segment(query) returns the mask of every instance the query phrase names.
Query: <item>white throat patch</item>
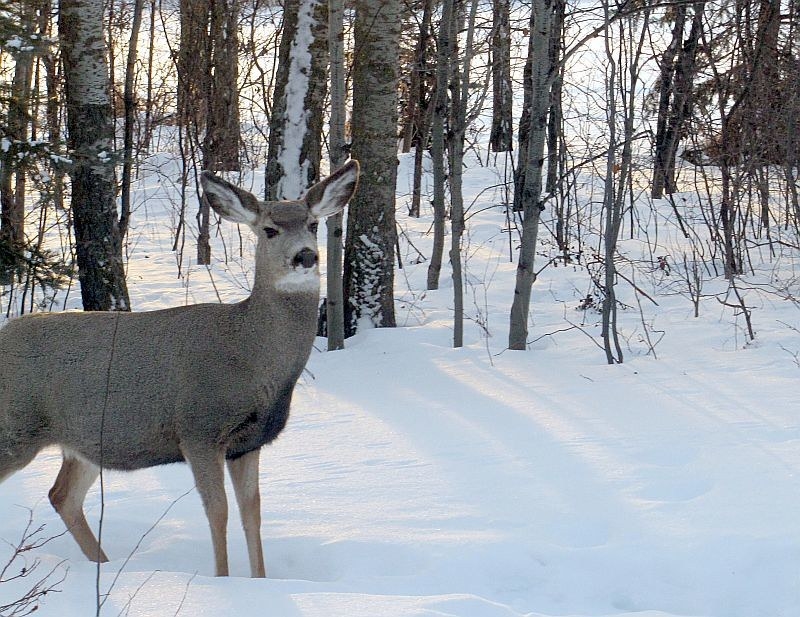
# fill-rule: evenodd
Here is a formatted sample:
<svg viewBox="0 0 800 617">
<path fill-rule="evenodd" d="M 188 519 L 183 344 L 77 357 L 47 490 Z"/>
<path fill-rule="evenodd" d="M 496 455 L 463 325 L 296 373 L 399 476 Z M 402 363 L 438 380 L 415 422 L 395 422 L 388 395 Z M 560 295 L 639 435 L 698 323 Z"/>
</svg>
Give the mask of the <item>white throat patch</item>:
<svg viewBox="0 0 800 617">
<path fill-rule="evenodd" d="M 277 280 L 275 287 L 279 292 L 286 293 L 293 293 L 316 292 L 319 290 L 320 280 L 318 268 L 315 266 L 311 268 L 298 268 Z"/>
</svg>

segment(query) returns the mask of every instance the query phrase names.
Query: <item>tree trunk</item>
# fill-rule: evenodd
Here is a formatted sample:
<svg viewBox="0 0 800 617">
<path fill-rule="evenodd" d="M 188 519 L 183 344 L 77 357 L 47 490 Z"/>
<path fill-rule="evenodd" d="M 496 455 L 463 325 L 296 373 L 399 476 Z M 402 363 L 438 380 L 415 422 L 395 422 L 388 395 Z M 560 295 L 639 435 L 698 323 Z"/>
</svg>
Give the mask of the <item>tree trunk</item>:
<svg viewBox="0 0 800 617">
<path fill-rule="evenodd" d="M 353 133 L 352 156 L 362 163 L 359 189 L 349 207 L 344 270 L 345 290 L 345 332 L 350 335 L 365 327 L 395 327 L 393 291 L 394 277 L 394 251 L 396 240 L 395 215 L 395 198 L 397 167 L 397 82 L 400 26 L 404 3 L 400 0 L 358 0 L 356 4 L 353 112 Z"/>
<path fill-rule="evenodd" d="M 517 132 L 518 146 L 517 166 L 514 170 L 514 183 L 513 212 L 523 212 L 522 194 L 525 183 L 525 175 L 527 171 L 528 152 L 531 128 L 531 111 L 534 105 L 533 80 L 535 56 L 534 43 L 539 44 L 541 38 L 533 36 L 536 11 L 532 10 L 529 22 L 529 30 L 528 51 L 525 65 L 523 71 L 523 103 Z"/>
<path fill-rule="evenodd" d="M 117 221 L 112 143 L 113 137 L 113 114 L 110 96 L 110 84 L 103 27 L 103 0 L 60 0 L 59 34 L 64 70 L 67 117 L 67 143 L 72 161 L 70 172 L 72 188 L 72 204 L 77 260 L 84 310 L 130 310 L 123 265 L 121 241 Z"/>
<path fill-rule="evenodd" d="M 331 171 L 339 168 L 345 161 L 346 90 L 344 56 L 344 0 L 329 0 L 329 34 L 331 115 L 330 120 L 329 145 Z M 342 269 L 343 251 L 342 239 L 343 231 L 343 212 L 327 218 L 327 283 L 326 306 L 327 340 L 329 351 L 344 349 L 344 309 Z"/>
<path fill-rule="evenodd" d="M 452 73 L 451 90 L 453 94 L 449 123 L 451 136 L 448 144 L 451 194 L 451 240 L 450 259 L 452 271 L 454 311 L 453 347 L 463 347 L 464 302 L 463 297 L 463 271 L 461 255 L 461 242 L 464 229 L 464 207 L 462 189 L 462 176 L 465 138 L 467 127 L 466 115 L 469 98 L 470 77 L 477 6 L 477 0 L 472 0 L 467 27 L 463 58 L 460 63 L 457 59 L 452 65 Z M 457 41 L 458 31 L 455 27 L 451 35 L 453 42 Z M 459 0 L 457 13 L 462 13 L 462 0 Z M 460 25 L 462 18 L 455 20 L 455 25 Z M 459 57 L 456 43 L 454 57 Z"/>
<path fill-rule="evenodd" d="M 208 105 L 203 146 L 203 169 L 215 171 L 238 171 L 240 167 L 239 156 L 240 129 L 238 103 L 238 28 L 239 0 L 212 0 L 209 20 L 211 49 L 208 68 Z"/>
<path fill-rule="evenodd" d="M 445 139 L 444 128 L 448 104 L 448 83 L 452 53 L 452 25 L 455 19 L 454 0 L 442 0 L 442 11 L 437 40 L 436 89 L 431 131 L 431 154 L 433 170 L 433 209 L 434 217 L 433 228 L 434 234 L 432 251 L 427 273 L 427 290 L 438 289 L 444 246 L 446 208 L 445 203 Z"/>
<path fill-rule="evenodd" d="M 403 124 L 403 134 L 402 153 L 410 152 L 411 147 L 423 140 L 424 136 L 420 135 L 420 131 L 426 111 L 427 89 L 427 60 L 430 24 L 435 0 L 424 0 L 422 16 L 419 23 L 419 32 L 416 43 L 414 57 L 414 64 L 410 70 L 408 103 Z"/>
<path fill-rule="evenodd" d="M 328 60 L 328 13 L 327 0 L 287 0 L 284 6 L 284 19 L 274 97 L 274 105 L 270 122 L 270 135 L 266 177 L 268 199 L 297 199 L 312 184 L 318 180 L 321 155 L 321 134 L 324 115 L 324 101 L 327 88 L 326 75 Z"/>
<path fill-rule="evenodd" d="M 133 15 L 127 58 L 123 99 L 124 109 L 123 164 L 121 184 L 121 209 L 119 226 L 120 235 L 123 239 L 127 231 L 131 207 L 130 187 L 133 164 L 133 143 L 136 106 L 136 98 L 134 89 L 135 81 L 135 66 L 137 57 L 138 41 L 143 8 L 143 0 L 134 0 Z"/>
<path fill-rule="evenodd" d="M 563 68 L 559 68 L 553 76 L 550 92 L 550 107 L 548 119 L 547 149 L 548 157 L 546 188 L 546 192 L 551 194 L 556 191 L 559 175 L 559 149 L 562 127 L 562 102 Z M 562 53 L 562 38 L 566 4 L 565 0 L 556 0 L 551 31 L 549 50 L 549 64 L 553 67 L 558 67 Z M 562 227 L 564 221 L 559 221 Z"/>
<path fill-rule="evenodd" d="M 490 138 L 491 149 L 495 152 L 506 152 L 513 150 L 513 99 L 511 74 L 510 0 L 493 0 L 492 59 L 493 105 L 492 127 Z"/>
<path fill-rule="evenodd" d="M 677 191 L 675 168 L 678 147 L 684 130 L 684 126 L 691 116 L 693 97 L 693 84 L 697 72 L 696 61 L 699 40 L 702 32 L 705 2 L 694 3 L 694 12 L 689 36 L 684 42 L 679 52 L 675 68 L 673 83 L 673 100 L 663 142 L 663 159 L 664 168 L 663 188 L 669 195 Z"/>
<path fill-rule="evenodd" d="M 210 0 L 180 0 L 180 45 L 177 63 L 178 86 L 177 91 L 177 109 L 179 122 L 183 125 L 192 125 L 196 128 L 205 126 L 205 121 L 207 110 L 210 73 L 209 69 L 210 57 L 210 47 L 208 33 L 210 9 Z"/>
<path fill-rule="evenodd" d="M 7 131 L 6 137 L 12 141 L 12 146 L 3 150 L 0 156 L 0 284 L 12 284 L 17 267 L 19 253 L 25 243 L 24 230 L 25 173 L 18 157 L 19 148 L 13 142 L 23 146 L 28 140 L 30 126 L 29 113 L 31 89 L 35 54 L 33 50 L 22 50 L 17 53 L 11 87 L 11 96 L 8 102 Z M 27 34 L 35 35 L 36 19 L 36 7 L 32 1 L 21 6 L 21 27 Z"/>
<path fill-rule="evenodd" d="M 651 195 L 653 199 L 662 199 L 666 183 L 667 151 L 667 132 L 670 103 L 673 97 L 673 81 L 676 65 L 675 58 L 682 44 L 684 27 L 686 18 L 686 5 L 680 4 L 675 7 L 674 12 L 672 35 L 669 43 L 663 52 L 659 61 L 660 69 L 659 95 L 654 150 L 654 164 Z"/>
<path fill-rule="evenodd" d="M 519 193 L 519 205 L 523 213 L 522 234 L 513 301 L 510 316 L 509 349 L 526 350 L 528 329 L 527 327 L 532 286 L 535 279 L 534 261 L 540 215 L 543 208 L 542 199 L 544 149 L 547 129 L 547 113 L 550 106 L 550 91 L 552 74 L 555 67 L 549 65 L 549 49 L 553 16 L 554 0 L 534 0 L 529 51 L 530 81 L 526 80 L 525 87 L 531 91 L 525 96 L 529 103 L 527 115 L 530 122 L 524 164 L 520 158 L 520 166 L 524 166 L 522 177 L 522 189 Z"/>
<path fill-rule="evenodd" d="M 424 155 L 430 132 L 431 108 L 431 94 L 435 95 L 435 82 L 431 88 L 430 69 L 428 59 L 430 40 L 431 22 L 436 0 L 425 0 L 422 19 L 420 26 L 420 37 L 417 49 L 415 72 L 418 76 L 416 93 L 412 90 L 412 95 L 416 97 L 417 110 L 415 114 L 415 124 L 413 128 L 414 163 L 413 176 L 412 201 L 409 211 L 409 215 L 416 218 L 420 217 L 422 175 Z"/>
</svg>

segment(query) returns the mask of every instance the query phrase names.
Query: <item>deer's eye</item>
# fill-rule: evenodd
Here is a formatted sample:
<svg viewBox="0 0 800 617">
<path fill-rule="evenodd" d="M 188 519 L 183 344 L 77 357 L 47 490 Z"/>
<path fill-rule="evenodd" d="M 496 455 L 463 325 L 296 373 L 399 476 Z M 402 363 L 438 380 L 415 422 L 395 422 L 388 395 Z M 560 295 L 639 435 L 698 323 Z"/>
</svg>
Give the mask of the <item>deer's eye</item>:
<svg viewBox="0 0 800 617">
<path fill-rule="evenodd" d="M 276 229 L 271 227 L 265 227 L 264 230 L 267 237 L 271 239 L 272 238 L 276 237 L 279 233 L 280 232 Z"/>
<path fill-rule="evenodd" d="M 311 233 L 316 234 L 318 230 L 318 222 L 314 222 L 310 224 L 309 224 L 308 228 Z"/>
</svg>

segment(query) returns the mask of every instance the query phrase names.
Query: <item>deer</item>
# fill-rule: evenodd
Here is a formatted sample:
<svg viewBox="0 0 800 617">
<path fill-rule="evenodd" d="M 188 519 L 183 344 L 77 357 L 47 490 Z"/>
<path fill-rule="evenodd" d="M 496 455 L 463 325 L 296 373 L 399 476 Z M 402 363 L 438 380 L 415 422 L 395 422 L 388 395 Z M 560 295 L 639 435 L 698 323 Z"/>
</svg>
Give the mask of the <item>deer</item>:
<svg viewBox="0 0 800 617">
<path fill-rule="evenodd" d="M 9 320 L 0 330 L 0 353 L 4 366 L 0 376 L 0 482 L 30 463 L 43 447 L 61 446 L 63 461 L 49 496 L 50 502 L 88 560 L 104 563 L 109 560 L 89 525 L 82 507 L 87 493 L 103 469 L 128 471 L 179 462 L 188 462 L 210 526 L 216 577 L 229 575 L 226 532 L 228 513 L 223 474 L 227 466 L 240 512 L 252 577 L 266 577 L 262 546 L 259 477 L 259 450 L 278 436 L 287 423 L 293 391 L 309 357 L 315 336 L 320 290 L 316 232 L 319 220 L 342 211 L 357 189 L 359 163 L 353 159 L 327 178 L 311 187 L 299 201 L 265 201 L 206 170 L 200 174 L 204 197 L 223 219 L 250 227 L 256 236 L 254 281 L 249 297 L 235 304 L 196 304 L 146 312 L 87 312 L 35 313 Z"/>
</svg>

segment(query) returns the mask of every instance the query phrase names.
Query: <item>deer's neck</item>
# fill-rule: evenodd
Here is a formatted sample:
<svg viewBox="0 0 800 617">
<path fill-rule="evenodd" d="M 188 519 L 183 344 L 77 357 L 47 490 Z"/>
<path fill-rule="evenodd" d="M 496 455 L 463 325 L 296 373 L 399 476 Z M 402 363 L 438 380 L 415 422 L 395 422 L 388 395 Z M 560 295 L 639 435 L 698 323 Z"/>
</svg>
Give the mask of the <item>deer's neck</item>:
<svg viewBox="0 0 800 617">
<path fill-rule="evenodd" d="M 270 346 L 274 354 L 275 346 L 281 346 L 280 353 L 299 350 L 301 354 L 307 354 L 316 334 L 319 297 L 319 290 L 301 293 L 285 293 L 266 285 L 256 285 L 250 297 L 243 302 L 244 318 L 254 336 Z"/>
</svg>

